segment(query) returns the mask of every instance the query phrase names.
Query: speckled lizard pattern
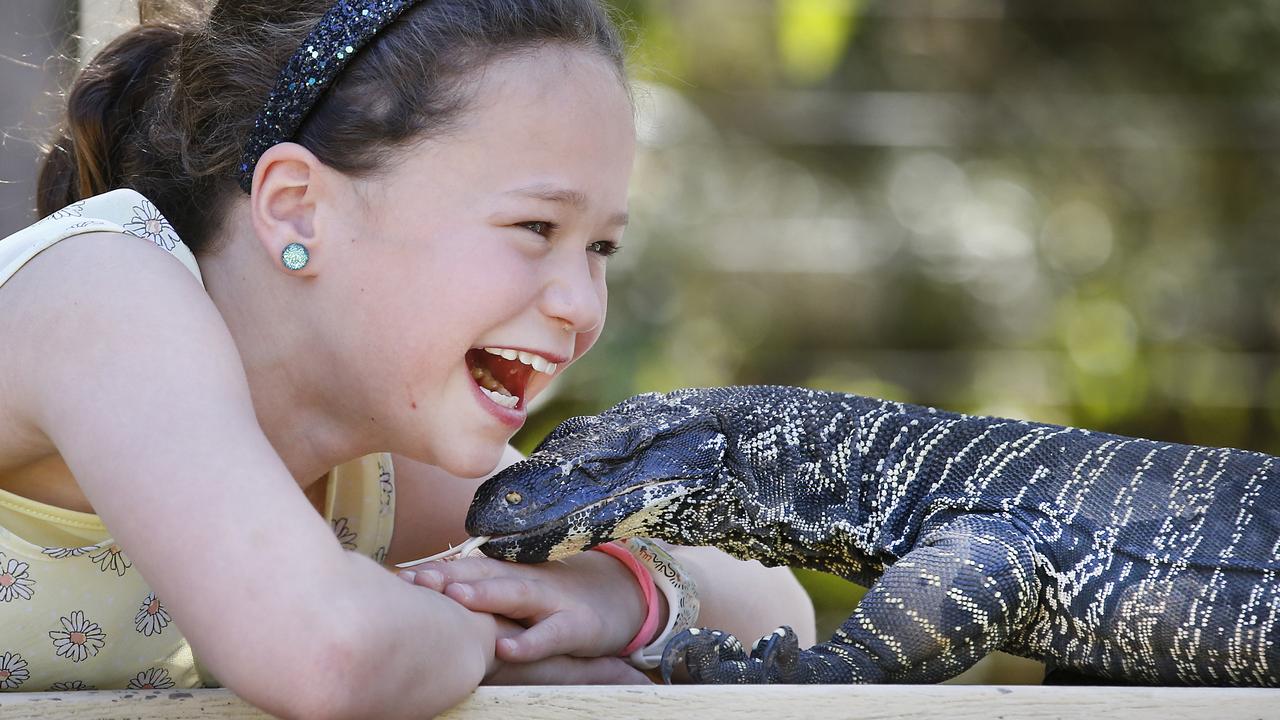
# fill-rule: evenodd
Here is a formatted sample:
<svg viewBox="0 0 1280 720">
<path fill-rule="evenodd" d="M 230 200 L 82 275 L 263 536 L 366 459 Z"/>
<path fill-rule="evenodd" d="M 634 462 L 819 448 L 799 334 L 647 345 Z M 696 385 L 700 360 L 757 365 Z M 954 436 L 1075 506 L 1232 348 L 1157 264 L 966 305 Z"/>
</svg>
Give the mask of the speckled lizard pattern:
<svg viewBox="0 0 1280 720">
<path fill-rule="evenodd" d="M 996 648 L 1092 677 L 1140 684 L 1280 686 L 1280 484 L 1276 458 L 1253 452 L 1165 443 L 1037 423 L 965 415 L 844 394 L 780 387 L 736 387 L 640 395 L 598 415 L 563 422 L 530 458 L 493 477 L 478 492 L 467 521 L 473 535 L 490 535 L 485 554 L 528 563 L 558 558 L 618 537 L 648 536 L 686 545 L 713 545 L 739 557 L 826 571 L 871 587 L 855 611 L 829 641 L 801 650 L 788 627 L 762 639 L 747 653 L 732 636 L 709 630 L 685 632 L 667 647 L 662 671 L 684 668 L 696 681 L 727 683 L 935 682 L 954 676 Z"/>
</svg>

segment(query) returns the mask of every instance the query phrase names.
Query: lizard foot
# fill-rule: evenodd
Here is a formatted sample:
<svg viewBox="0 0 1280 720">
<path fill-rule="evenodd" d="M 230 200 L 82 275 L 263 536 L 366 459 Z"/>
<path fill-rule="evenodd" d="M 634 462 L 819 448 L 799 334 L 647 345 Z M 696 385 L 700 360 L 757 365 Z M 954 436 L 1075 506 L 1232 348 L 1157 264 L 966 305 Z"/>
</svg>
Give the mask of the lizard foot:
<svg viewBox="0 0 1280 720">
<path fill-rule="evenodd" d="M 683 665 L 693 682 L 715 684 L 763 684 L 785 682 L 800 670 L 801 654 L 797 636 L 790 627 L 784 626 L 756 641 L 748 657 L 739 641 L 733 636 L 719 631 L 691 629 L 678 635 L 670 641 L 664 651 L 661 667 L 663 680 L 669 684 L 673 671 Z"/>
<path fill-rule="evenodd" d="M 678 634 L 669 642 L 664 650 L 660 666 L 661 675 L 664 682 L 670 684 L 674 672 L 683 666 L 692 682 L 707 684 L 742 684 L 761 683 L 766 681 L 758 677 L 760 663 L 748 657 L 741 643 L 732 635 L 716 630 L 691 628 Z"/>
</svg>

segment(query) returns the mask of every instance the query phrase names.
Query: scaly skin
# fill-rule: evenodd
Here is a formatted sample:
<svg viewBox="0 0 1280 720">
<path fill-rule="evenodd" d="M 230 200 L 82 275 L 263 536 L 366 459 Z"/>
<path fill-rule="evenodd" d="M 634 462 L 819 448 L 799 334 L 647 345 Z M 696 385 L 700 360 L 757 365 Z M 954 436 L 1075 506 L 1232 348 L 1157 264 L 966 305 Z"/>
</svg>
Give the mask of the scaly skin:
<svg viewBox="0 0 1280 720">
<path fill-rule="evenodd" d="M 478 491 L 467 520 L 471 534 L 493 536 L 481 550 L 492 556 L 527 563 L 559 558 L 619 537 L 646 536 L 684 545 L 713 545 L 741 558 L 831 572 L 871 588 L 832 639 L 804 651 L 786 627 L 758 642 L 749 656 L 732 637 L 712 631 L 691 631 L 672 639 L 664 658 L 664 674 L 683 664 L 695 681 L 723 683 L 937 682 L 956 675 L 996 648 L 1107 682 L 1170 685 L 1280 686 L 1280 483 L 1277 459 L 1259 453 L 1164 443 L 1036 423 L 964 415 L 849 395 L 783 387 L 739 387 L 636 396 L 598 416 L 573 418 L 560 425 L 530 458 L 493 477 Z"/>
</svg>

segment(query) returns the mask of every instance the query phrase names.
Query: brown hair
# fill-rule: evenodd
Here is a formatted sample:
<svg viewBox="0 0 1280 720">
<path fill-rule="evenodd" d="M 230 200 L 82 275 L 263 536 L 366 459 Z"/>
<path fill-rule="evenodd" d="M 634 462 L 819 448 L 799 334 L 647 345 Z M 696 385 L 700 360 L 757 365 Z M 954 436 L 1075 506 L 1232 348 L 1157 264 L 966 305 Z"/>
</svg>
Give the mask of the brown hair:
<svg viewBox="0 0 1280 720">
<path fill-rule="evenodd" d="M 141 23 L 108 45 L 80 73 L 68 95 L 67 115 L 45 159 L 38 182 L 38 210 L 41 216 L 86 197 L 122 187 L 133 188 L 153 201 L 195 253 L 209 248 L 229 200 L 240 192 L 235 175 L 253 122 L 286 62 L 334 0 L 219 0 L 207 14 L 182 2 L 144 3 Z M 394 151 L 433 133 L 447 130 L 467 107 L 467 78 L 492 61 L 555 42 L 598 52 L 624 75 L 623 44 L 606 11 L 594 0 L 422 0 L 367 44 L 313 109 L 294 139 L 327 165 L 350 175 L 368 175 L 389 162 Z"/>
</svg>

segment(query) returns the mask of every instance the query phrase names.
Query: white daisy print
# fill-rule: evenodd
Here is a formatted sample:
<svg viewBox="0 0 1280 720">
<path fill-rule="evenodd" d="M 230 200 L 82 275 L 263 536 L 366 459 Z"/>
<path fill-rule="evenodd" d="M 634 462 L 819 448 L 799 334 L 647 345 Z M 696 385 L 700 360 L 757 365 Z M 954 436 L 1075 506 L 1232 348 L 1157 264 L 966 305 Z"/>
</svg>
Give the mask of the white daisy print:
<svg viewBox="0 0 1280 720">
<path fill-rule="evenodd" d="M 352 550 L 356 549 L 356 543 L 357 533 L 348 527 L 348 520 L 345 516 L 333 521 L 333 529 L 335 534 L 341 545 L 345 549 Z"/>
<path fill-rule="evenodd" d="M 83 611 L 72 611 L 71 616 L 59 618 L 64 630 L 49 632 L 57 655 L 79 662 L 97 654 L 105 644 L 105 634 L 98 624 L 86 619 Z"/>
<path fill-rule="evenodd" d="M 379 564 L 383 564 L 386 558 L 387 550 L 387 546 L 381 546 L 373 553 L 372 559 Z"/>
<path fill-rule="evenodd" d="M 115 571 L 118 576 L 124 576 L 127 569 L 131 567 L 131 563 L 123 553 L 118 545 L 112 544 L 101 548 L 98 552 L 91 555 L 89 559 L 98 566 L 102 572 Z"/>
<path fill-rule="evenodd" d="M 29 577 L 28 571 L 29 565 L 16 559 L 10 558 L 6 562 L 0 559 L 0 602 L 10 602 L 16 599 L 30 600 L 34 591 L 35 581 Z"/>
<path fill-rule="evenodd" d="M 62 559 L 81 556 L 99 549 L 99 545 L 92 545 L 75 548 L 55 547 L 48 547 L 42 548 L 42 553 L 54 559 Z"/>
<path fill-rule="evenodd" d="M 165 669 L 161 668 L 151 668 L 137 674 L 134 678 L 130 680 L 127 686 L 128 689 L 148 690 L 153 689 L 168 689 L 174 687 L 174 683 Z"/>
<path fill-rule="evenodd" d="M 10 690 L 18 688 L 29 678 L 28 664 L 18 653 L 6 652 L 0 655 L 0 690 Z"/>
<path fill-rule="evenodd" d="M 49 215 L 47 219 L 57 220 L 72 217 L 82 217 L 85 201 L 79 201 L 56 211 Z"/>
<path fill-rule="evenodd" d="M 138 632 L 146 636 L 159 634 L 171 623 L 171 618 L 154 593 L 148 593 L 135 617 L 135 627 Z"/>
<path fill-rule="evenodd" d="M 144 201 L 141 206 L 133 206 L 133 217 L 123 226 L 126 231 L 138 237 L 150 240 L 160 247 L 172 251 L 179 241 L 172 227 L 155 206 L 149 202 Z"/>
<path fill-rule="evenodd" d="M 62 691 L 72 691 L 97 690 L 96 686 L 87 685 L 84 681 L 77 680 L 71 681 L 54 682 L 47 690 L 53 692 Z"/>
</svg>

